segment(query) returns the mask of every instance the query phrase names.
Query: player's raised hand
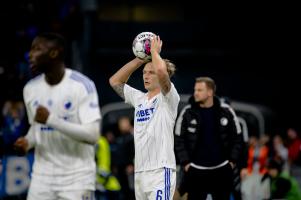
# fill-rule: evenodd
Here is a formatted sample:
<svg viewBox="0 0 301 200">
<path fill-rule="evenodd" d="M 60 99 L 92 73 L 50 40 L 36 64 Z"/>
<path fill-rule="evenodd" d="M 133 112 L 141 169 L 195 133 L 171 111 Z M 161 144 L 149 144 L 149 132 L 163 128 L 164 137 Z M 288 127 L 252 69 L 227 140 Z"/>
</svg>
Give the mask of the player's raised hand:
<svg viewBox="0 0 301 200">
<path fill-rule="evenodd" d="M 43 106 L 40 105 L 37 109 L 36 111 L 35 120 L 36 121 L 40 123 L 45 124 L 47 120 L 50 113 L 49 112 L 47 108 Z"/>
<path fill-rule="evenodd" d="M 25 154 L 27 152 L 28 146 L 29 145 L 27 139 L 23 137 L 19 137 L 21 138 L 18 138 L 14 144 L 14 148 L 18 153 Z"/>
<path fill-rule="evenodd" d="M 160 54 L 163 42 L 162 41 L 159 36 L 154 36 L 151 40 L 151 54 L 157 53 Z"/>
</svg>

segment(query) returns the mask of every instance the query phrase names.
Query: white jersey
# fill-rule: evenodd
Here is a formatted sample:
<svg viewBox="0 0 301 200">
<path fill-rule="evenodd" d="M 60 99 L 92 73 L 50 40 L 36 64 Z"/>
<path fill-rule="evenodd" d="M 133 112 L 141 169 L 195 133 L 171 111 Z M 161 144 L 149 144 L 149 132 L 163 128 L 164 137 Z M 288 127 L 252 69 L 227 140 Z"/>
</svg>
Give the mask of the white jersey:
<svg viewBox="0 0 301 200">
<path fill-rule="evenodd" d="M 49 189 L 61 191 L 72 190 L 95 190 L 95 185 L 96 165 L 94 159 L 95 154 L 93 145 L 79 142 L 67 136 L 55 129 L 46 125 L 34 122 L 34 118 L 37 106 L 40 105 L 47 107 L 50 113 L 54 114 L 58 117 L 67 121 L 80 124 L 90 123 L 100 119 L 100 110 L 98 104 L 98 98 L 96 89 L 94 83 L 85 76 L 80 73 L 70 69 L 66 69 L 63 79 L 59 84 L 52 86 L 45 81 L 45 75 L 43 74 L 29 81 L 24 88 L 23 93 L 29 121 L 31 125 L 31 129 L 26 137 L 30 143 L 33 143 L 35 148 L 35 157 L 32 176 L 34 180 L 50 187 Z"/>
<path fill-rule="evenodd" d="M 171 90 L 164 96 L 161 92 L 148 101 L 147 94 L 133 88 L 128 85 L 125 85 L 124 90 L 125 102 L 130 104 L 135 107 L 134 128 L 135 150 L 135 171 L 137 172 L 157 169 L 165 167 L 175 169 L 176 167 L 174 149 L 174 139 L 173 130 L 177 113 L 177 109 L 180 98 L 173 84 L 171 84 Z"/>
</svg>

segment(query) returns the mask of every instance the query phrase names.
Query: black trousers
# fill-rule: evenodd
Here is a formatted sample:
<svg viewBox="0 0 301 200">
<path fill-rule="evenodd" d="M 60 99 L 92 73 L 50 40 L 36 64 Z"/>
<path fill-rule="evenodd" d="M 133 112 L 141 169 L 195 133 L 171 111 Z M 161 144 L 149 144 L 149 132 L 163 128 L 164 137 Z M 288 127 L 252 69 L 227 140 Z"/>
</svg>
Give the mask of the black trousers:
<svg viewBox="0 0 301 200">
<path fill-rule="evenodd" d="M 184 174 L 183 184 L 185 184 L 186 191 L 188 192 L 188 200 L 206 200 L 207 195 L 211 193 L 213 200 L 229 200 L 231 193 L 233 185 L 233 171 L 231 166 L 228 164 L 220 168 L 209 170 L 202 170 L 191 167 L 189 168 L 188 172 Z"/>
</svg>

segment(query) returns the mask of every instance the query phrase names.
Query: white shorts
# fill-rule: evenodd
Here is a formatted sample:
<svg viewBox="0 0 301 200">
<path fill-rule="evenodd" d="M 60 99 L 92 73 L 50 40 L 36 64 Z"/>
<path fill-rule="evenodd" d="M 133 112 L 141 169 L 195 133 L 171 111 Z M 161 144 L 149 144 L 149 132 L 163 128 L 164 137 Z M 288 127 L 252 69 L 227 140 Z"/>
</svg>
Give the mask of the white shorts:
<svg viewBox="0 0 301 200">
<path fill-rule="evenodd" d="M 60 191 L 53 191 L 48 188 L 42 187 L 35 187 L 31 184 L 28 192 L 27 199 L 28 200 L 95 200 L 94 191 L 88 190 L 80 190 Z"/>
<path fill-rule="evenodd" d="M 172 200 L 175 191 L 176 183 L 176 170 L 168 168 L 161 168 L 155 170 L 140 172 L 136 172 L 135 175 L 135 196 L 137 200 Z"/>
</svg>

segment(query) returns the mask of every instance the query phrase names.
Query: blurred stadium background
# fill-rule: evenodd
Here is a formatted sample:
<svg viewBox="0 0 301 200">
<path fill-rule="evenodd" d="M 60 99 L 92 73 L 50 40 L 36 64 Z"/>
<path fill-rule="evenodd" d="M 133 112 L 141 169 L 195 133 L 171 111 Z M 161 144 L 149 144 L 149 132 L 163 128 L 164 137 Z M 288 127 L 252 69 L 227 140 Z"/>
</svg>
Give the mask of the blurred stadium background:
<svg viewBox="0 0 301 200">
<path fill-rule="evenodd" d="M 228 3 L 209 5 L 203 2 L 181 1 L 182 2 L 131 0 L 127 1 L 119 0 L 106 1 L 102 0 L 13 0 L 0 3 L 0 23 L 1 27 L 0 38 L 0 106 L 1 110 L 6 100 L 22 100 L 22 88 L 31 76 L 27 62 L 28 51 L 32 40 L 39 32 L 50 31 L 61 33 L 66 37 L 69 53 L 66 59 L 68 66 L 81 71 L 95 81 L 99 93 L 100 105 L 103 106 L 120 100 L 109 86 L 108 81 L 109 77 L 126 62 L 133 57 L 131 46 L 134 38 L 139 32 L 150 31 L 159 35 L 164 42 L 162 56 L 174 61 L 177 66 L 177 72 L 173 80 L 180 94 L 191 94 L 193 90 L 194 78 L 198 76 L 210 76 L 217 82 L 217 94 L 231 100 L 255 104 L 267 107 L 272 111 L 276 121 L 270 127 L 269 133 L 283 133 L 287 127 L 295 127 L 300 129 L 301 96 L 298 94 L 300 90 L 299 75 L 297 71 L 300 65 L 300 49 L 297 45 L 298 27 L 300 23 L 296 6 L 282 3 Z M 142 89 L 141 71 L 134 74 L 130 82 Z"/>
<path fill-rule="evenodd" d="M 213 77 L 217 81 L 219 95 L 239 100 L 252 102 L 267 105 L 279 113 L 283 120 L 284 124 L 299 124 L 296 118 L 300 111 L 300 100 L 297 68 L 300 64 L 296 40 L 298 34 L 297 15 L 293 5 L 271 3 L 237 4 L 225 3 L 221 5 L 210 5 L 200 2 L 199 6 L 190 1 L 180 2 L 132 0 L 128 1 L 116 0 L 109 1 L 87 0 L 46 0 L 42 1 L 32 0 L 14 0 L 7 2 L 2 2 L 0 9 L 1 30 L 0 65 L 1 89 L 1 103 L 10 95 L 17 96 L 21 94 L 20 89 L 28 77 L 28 73 L 25 59 L 32 39 L 38 33 L 44 31 L 55 31 L 64 34 L 68 41 L 70 54 L 67 60 L 69 65 L 82 71 L 92 78 L 98 85 L 101 106 L 119 99 L 108 86 L 108 77 L 129 59 L 133 57 L 131 50 L 131 44 L 134 37 L 142 31 L 151 31 L 160 35 L 164 42 L 163 56 L 171 59 L 177 64 L 178 72 L 174 81 L 180 93 L 192 93 L 194 77 L 205 75 Z M 142 81 L 137 80 L 138 75 L 132 80 L 142 88 Z"/>
</svg>

